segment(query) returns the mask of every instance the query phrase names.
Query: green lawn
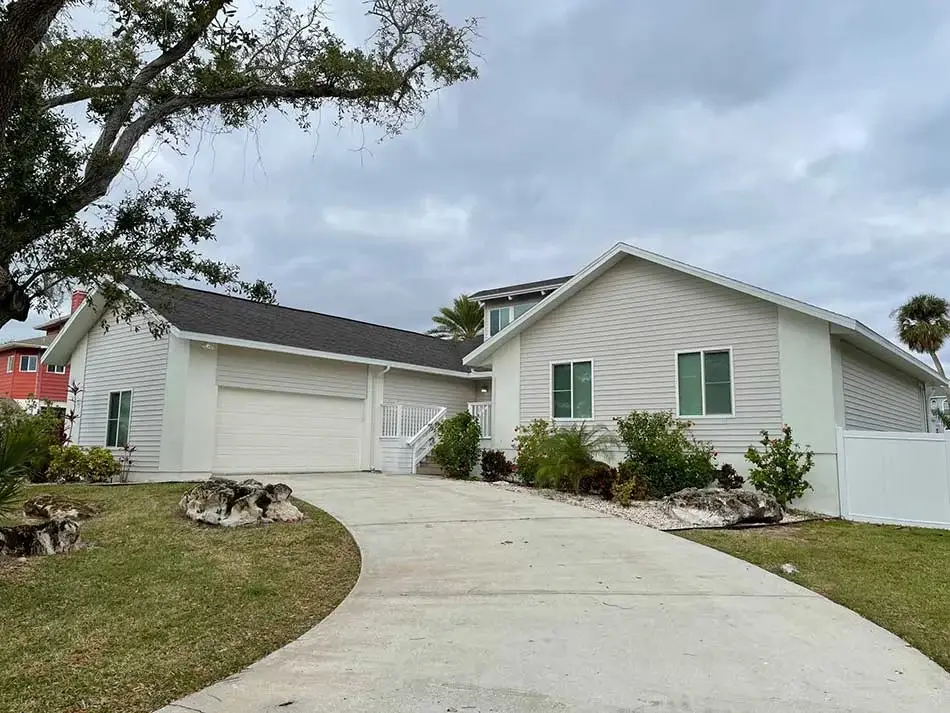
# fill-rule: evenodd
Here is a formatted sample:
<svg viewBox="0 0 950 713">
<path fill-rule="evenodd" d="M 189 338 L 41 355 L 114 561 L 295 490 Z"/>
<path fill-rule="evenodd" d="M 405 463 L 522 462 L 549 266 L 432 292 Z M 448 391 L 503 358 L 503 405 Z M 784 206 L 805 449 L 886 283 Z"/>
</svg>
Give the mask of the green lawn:
<svg viewBox="0 0 950 713">
<path fill-rule="evenodd" d="M 306 522 L 227 530 L 199 526 L 178 515 L 177 502 L 187 484 L 108 486 L 33 486 L 27 495 L 53 491 L 96 503 L 103 514 L 83 525 L 82 536 L 91 546 L 73 554 L 18 561 L 0 557 L 0 711 L 13 713 L 94 711 L 113 713 L 148 712 L 237 671 L 299 636 L 331 612 L 353 587 L 360 570 L 359 549 L 342 525 L 322 511 L 297 503 L 308 515 Z"/>
<path fill-rule="evenodd" d="M 800 571 L 789 579 L 824 595 L 897 634 L 950 671 L 950 531 L 851 523 L 837 520 L 809 522 L 798 525 L 738 530 L 701 530 L 676 533 L 686 538 L 723 551 L 774 572 L 785 562 L 793 563 Z"/>
</svg>

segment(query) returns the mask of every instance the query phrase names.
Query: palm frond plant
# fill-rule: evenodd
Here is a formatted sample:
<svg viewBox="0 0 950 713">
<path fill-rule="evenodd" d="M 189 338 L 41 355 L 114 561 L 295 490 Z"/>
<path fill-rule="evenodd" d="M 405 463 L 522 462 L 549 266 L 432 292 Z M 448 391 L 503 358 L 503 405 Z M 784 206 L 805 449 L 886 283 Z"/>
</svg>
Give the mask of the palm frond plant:
<svg viewBox="0 0 950 713">
<path fill-rule="evenodd" d="M 946 376 L 938 354 L 948 337 L 950 337 L 950 304 L 946 299 L 930 294 L 920 294 L 911 298 L 891 314 L 895 320 L 900 341 L 913 352 L 930 355 L 936 370 L 942 376 Z"/>
<path fill-rule="evenodd" d="M 540 487 L 549 487 L 579 494 L 581 487 L 581 482 L 599 458 L 606 457 L 610 451 L 618 447 L 618 442 L 615 436 L 603 426 L 582 423 L 556 429 L 543 444 L 535 483 Z"/>
<path fill-rule="evenodd" d="M 5 426 L 0 432 L 0 515 L 12 513 L 14 503 L 18 498 L 31 461 L 42 446 L 43 441 L 31 423 L 17 422 Z"/>
<path fill-rule="evenodd" d="M 476 338 L 482 334 L 484 327 L 484 313 L 481 304 L 467 295 L 463 294 L 456 298 L 451 306 L 440 308 L 439 313 L 433 316 L 432 320 L 436 326 L 429 330 L 428 334 L 445 339 L 459 342 L 468 341 Z"/>
</svg>

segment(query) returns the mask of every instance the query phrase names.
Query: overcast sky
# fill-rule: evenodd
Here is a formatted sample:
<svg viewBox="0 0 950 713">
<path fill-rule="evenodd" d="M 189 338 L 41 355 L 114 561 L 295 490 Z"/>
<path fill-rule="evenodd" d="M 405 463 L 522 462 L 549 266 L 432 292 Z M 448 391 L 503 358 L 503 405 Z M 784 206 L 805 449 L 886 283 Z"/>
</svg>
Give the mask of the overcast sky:
<svg viewBox="0 0 950 713">
<path fill-rule="evenodd" d="M 619 239 L 855 317 L 893 337 L 888 313 L 912 292 L 929 291 L 950 296 L 946 281 L 950 219 L 950 3 L 882 0 L 746 1 L 444 0 L 447 16 L 481 15 L 481 79 L 438 95 L 421 123 L 395 139 L 367 146 L 359 129 L 334 130 L 327 119 L 309 135 L 283 119 L 268 122 L 258 135 L 204 137 L 187 156 L 143 150 L 136 181 L 163 174 L 175 184 L 190 186 L 202 210 L 223 212 L 215 253 L 276 284 L 281 303 L 411 329 L 426 330 L 432 312 L 460 292 L 573 273 Z M 334 0 L 330 5 L 340 31 L 353 38 L 365 33 L 351 0 Z M 30 329 L 6 327 L 5 338 Z"/>
</svg>

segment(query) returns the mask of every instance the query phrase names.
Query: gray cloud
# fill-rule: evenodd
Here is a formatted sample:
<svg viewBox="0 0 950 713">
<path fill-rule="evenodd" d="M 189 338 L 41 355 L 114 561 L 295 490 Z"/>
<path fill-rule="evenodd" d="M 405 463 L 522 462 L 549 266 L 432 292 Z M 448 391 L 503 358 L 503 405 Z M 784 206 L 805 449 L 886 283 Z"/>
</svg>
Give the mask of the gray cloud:
<svg viewBox="0 0 950 713">
<path fill-rule="evenodd" d="M 950 177 L 950 87 L 943 77 L 950 62 L 950 9 L 944 2 L 758 2 L 534 2 L 455 0 L 443 4 L 451 17 L 482 16 L 482 79 L 434 97 L 423 121 L 398 138 L 379 144 L 371 132 L 330 127 L 331 111 L 310 135 L 275 117 L 254 136 L 204 137 L 195 155 L 182 158 L 161 150 L 136 170 L 137 178 L 161 173 L 191 188 L 202 207 L 224 213 L 215 252 L 278 284 L 282 303 L 422 330 L 435 309 L 461 291 L 573 272 L 620 239 L 854 316 L 891 336 L 889 311 L 907 296 L 922 289 L 947 294 Z M 348 33 L 363 31 L 357 17 L 340 16 Z"/>
</svg>

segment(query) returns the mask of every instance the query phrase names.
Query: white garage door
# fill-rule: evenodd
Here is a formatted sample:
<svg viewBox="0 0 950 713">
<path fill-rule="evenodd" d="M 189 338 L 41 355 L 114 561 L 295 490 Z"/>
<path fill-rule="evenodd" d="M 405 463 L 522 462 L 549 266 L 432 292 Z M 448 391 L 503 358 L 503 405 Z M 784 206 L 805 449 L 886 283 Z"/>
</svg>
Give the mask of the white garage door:
<svg viewBox="0 0 950 713">
<path fill-rule="evenodd" d="M 322 471 L 350 471 L 359 469 L 363 426 L 363 400 L 221 387 L 218 392 L 214 470 L 219 473 L 266 473 Z"/>
</svg>

